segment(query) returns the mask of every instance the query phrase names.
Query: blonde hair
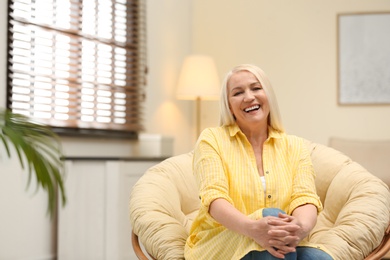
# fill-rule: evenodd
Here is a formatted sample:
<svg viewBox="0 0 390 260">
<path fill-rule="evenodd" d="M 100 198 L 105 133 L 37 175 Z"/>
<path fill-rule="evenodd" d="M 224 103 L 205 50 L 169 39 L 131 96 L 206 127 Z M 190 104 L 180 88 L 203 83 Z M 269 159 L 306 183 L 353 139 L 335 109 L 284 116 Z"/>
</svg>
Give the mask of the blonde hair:
<svg viewBox="0 0 390 260">
<path fill-rule="evenodd" d="M 220 125 L 231 125 L 235 123 L 234 117 L 230 110 L 229 106 L 228 95 L 228 83 L 230 79 L 233 74 L 242 71 L 247 71 L 253 74 L 257 79 L 260 83 L 266 94 L 270 108 L 270 113 L 268 119 L 268 125 L 280 132 L 284 132 L 284 128 L 282 124 L 280 113 L 276 98 L 271 84 L 268 78 L 264 72 L 258 67 L 254 65 L 248 64 L 243 64 L 235 67 L 230 71 L 226 75 L 222 85 L 220 100 L 220 112 L 221 110 L 220 119 Z"/>
</svg>

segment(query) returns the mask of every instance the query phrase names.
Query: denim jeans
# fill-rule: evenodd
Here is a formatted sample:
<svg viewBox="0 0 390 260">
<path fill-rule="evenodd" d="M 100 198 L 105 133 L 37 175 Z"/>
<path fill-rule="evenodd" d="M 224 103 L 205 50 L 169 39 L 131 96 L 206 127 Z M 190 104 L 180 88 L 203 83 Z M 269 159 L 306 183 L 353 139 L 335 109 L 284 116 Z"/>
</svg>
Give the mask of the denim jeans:
<svg viewBox="0 0 390 260">
<path fill-rule="evenodd" d="M 334 260 L 331 256 L 325 252 L 319 249 L 310 247 L 305 247 L 299 246 L 296 248 L 296 252 L 292 252 L 285 255 L 285 260 L 314 260 L 312 259 L 319 260 Z M 280 259 L 273 256 L 267 251 L 251 251 L 240 260 L 275 260 Z M 263 217 L 270 216 L 276 216 L 277 218 L 279 212 L 286 213 L 278 208 L 264 208 L 263 211 Z"/>
</svg>

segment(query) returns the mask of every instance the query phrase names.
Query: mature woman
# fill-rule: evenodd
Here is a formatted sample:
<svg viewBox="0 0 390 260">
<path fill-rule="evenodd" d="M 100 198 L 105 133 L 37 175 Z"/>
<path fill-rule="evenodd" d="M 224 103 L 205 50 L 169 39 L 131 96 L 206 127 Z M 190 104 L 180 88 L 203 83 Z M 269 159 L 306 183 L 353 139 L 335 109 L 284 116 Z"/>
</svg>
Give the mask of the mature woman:
<svg viewBox="0 0 390 260">
<path fill-rule="evenodd" d="M 281 121 L 277 103 L 269 80 L 261 69 L 252 65 L 239 65 L 227 74 L 221 92 L 221 126 L 204 130 L 198 140 L 194 153 L 194 173 L 199 185 L 201 207 L 192 227 L 185 248 L 185 258 L 189 260 L 214 259 L 332 259 L 323 246 L 310 244 L 304 240 L 316 223 L 317 215 L 322 206 L 315 189 L 314 173 L 311 161 L 302 139 L 285 133 Z"/>
</svg>

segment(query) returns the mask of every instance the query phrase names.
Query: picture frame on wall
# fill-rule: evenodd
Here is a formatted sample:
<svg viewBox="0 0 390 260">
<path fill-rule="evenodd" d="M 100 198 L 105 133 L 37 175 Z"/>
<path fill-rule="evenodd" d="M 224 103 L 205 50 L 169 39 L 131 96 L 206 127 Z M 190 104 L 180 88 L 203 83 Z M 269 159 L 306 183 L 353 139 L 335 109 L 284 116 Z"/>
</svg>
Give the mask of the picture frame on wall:
<svg viewBox="0 0 390 260">
<path fill-rule="evenodd" d="M 338 14 L 337 20 L 338 46 L 338 105 L 390 105 L 390 12 L 372 12 L 370 13 L 348 13 Z"/>
</svg>

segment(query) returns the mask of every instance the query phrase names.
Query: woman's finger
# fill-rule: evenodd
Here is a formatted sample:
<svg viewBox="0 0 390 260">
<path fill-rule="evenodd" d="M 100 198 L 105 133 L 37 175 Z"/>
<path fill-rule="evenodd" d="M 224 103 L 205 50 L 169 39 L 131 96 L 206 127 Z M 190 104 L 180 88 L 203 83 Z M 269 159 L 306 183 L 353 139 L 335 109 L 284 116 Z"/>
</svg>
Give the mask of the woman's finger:
<svg viewBox="0 0 390 260">
<path fill-rule="evenodd" d="M 274 247 L 270 247 L 265 249 L 272 255 L 277 258 L 285 259 L 284 258 L 284 254 L 275 248 Z"/>
</svg>

